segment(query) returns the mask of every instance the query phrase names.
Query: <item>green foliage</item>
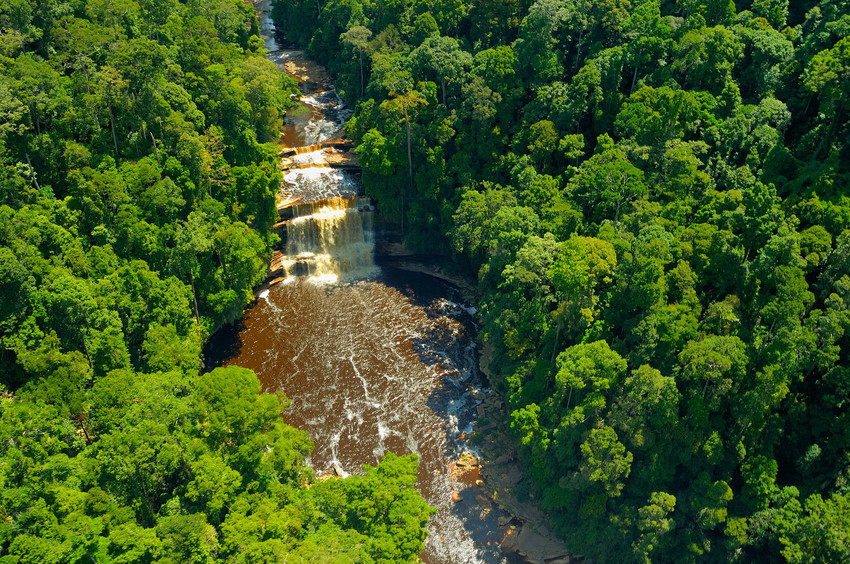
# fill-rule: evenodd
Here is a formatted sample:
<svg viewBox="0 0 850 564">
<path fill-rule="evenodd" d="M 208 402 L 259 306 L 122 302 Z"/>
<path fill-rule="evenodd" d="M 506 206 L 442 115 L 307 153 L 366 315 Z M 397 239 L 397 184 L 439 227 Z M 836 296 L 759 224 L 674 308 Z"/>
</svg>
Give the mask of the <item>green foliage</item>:
<svg viewBox="0 0 850 564">
<path fill-rule="evenodd" d="M 319 57 L 339 72 L 341 81 L 361 85 L 351 133 L 364 162 L 364 184 L 392 218 L 407 208 L 406 223 L 444 236 L 455 257 L 478 272 L 483 336 L 495 350 L 491 367 L 509 402 L 511 424 L 528 469 L 560 528 L 577 549 L 601 562 L 772 561 L 809 558 L 838 561 L 840 539 L 820 537 L 802 549 L 804 505 L 785 495 L 797 486 L 806 495 L 843 495 L 847 492 L 846 379 L 848 320 L 847 235 L 850 201 L 842 190 L 848 178 L 847 2 L 717 1 L 541 2 L 485 1 L 455 12 L 459 20 L 431 22 L 416 5 L 355 3 L 338 16 L 353 65 L 334 62 L 340 43 L 324 43 Z M 428 102 L 405 114 L 390 91 L 405 93 L 418 80 L 434 81 L 415 89 Z M 306 43 L 327 25 L 319 22 L 310 29 L 292 29 L 290 37 Z M 291 14 L 310 9 L 306 2 L 277 10 Z M 812 505 L 812 523 L 832 519 Z M 409 243 L 423 236 L 405 229 Z"/>
<path fill-rule="evenodd" d="M 274 196 L 281 177 L 270 153 L 256 141 L 276 137 L 281 113 L 289 103 L 289 82 L 259 53 L 244 51 L 255 16 L 247 6 L 224 0 L 207 7 L 167 2 L 150 8 L 128 3 L 118 15 L 117 8 L 101 2 L 83 3 L 76 11 L 67 4 L 49 17 L 9 19 L 40 53 L 13 53 L 2 59 L 3 78 L 0 90 L 21 101 L 2 117 L 0 157 L 3 166 L 4 246 L 4 277 L 17 280 L 10 312 L 4 315 L 3 349 L 20 359 L 32 358 L 38 347 L 30 335 L 55 333 L 61 353 L 82 352 L 97 377 L 117 368 L 196 369 L 201 340 L 223 322 L 233 319 L 250 300 L 271 240 L 266 231 L 276 219 Z M 218 34 L 201 39 L 194 30 L 215 25 Z M 5 383 L 19 386 L 21 376 L 9 376 Z M 161 353 L 173 342 L 171 355 Z"/>
<path fill-rule="evenodd" d="M 330 69 L 355 113 L 348 126 L 362 162 L 365 190 L 416 249 L 452 252 L 479 274 L 483 335 L 494 348 L 494 368 L 524 460 L 560 529 L 577 550 L 601 562 L 846 561 L 847 427 L 850 278 L 848 118 L 848 2 L 608 1 L 373 2 L 293 0 L 273 5 L 279 27 Z M 240 315 L 267 259 L 278 171 L 262 142 L 275 136 L 291 85 L 264 60 L 251 7 L 238 2 L 16 2 L 0 6 L 0 333 L 2 381 L 19 399 L 2 401 L 3 434 L 2 550 L 25 561 L 282 560 L 286 554 L 322 561 L 410 560 L 420 550 L 426 509 L 411 493 L 412 461 L 392 458 L 361 478 L 299 490 L 307 439 L 278 422 L 281 399 L 258 395 L 250 376 L 235 369 L 196 386 L 200 344 L 213 328 Z"/>
<path fill-rule="evenodd" d="M 782 555 L 790 562 L 798 563 L 809 562 L 840 562 L 850 557 L 850 549 L 847 542 L 847 520 L 850 509 L 847 498 L 843 496 L 833 496 L 826 500 L 819 495 L 814 495 L 807 499 L 804 505 L 805 516 L 800 519 L 800 523 L 793 530 L 787 539 L 782 538 L 783 547 Z"/>
<path fill-rule="evenodd" d="M 18 0 L 0 6 L 0 323 L 0 554 L 2 562 L 245 562 L 294 560 L 316 562 L 409 562 L 422 550 L 429 509 L 415 488 L 416 459 L 391 458 L 342 485 L 353 499 L 382 500 L 378 510 L 352 518 L 322 513 L 320 496 L 305 460 L 313 446 L 306 433 L 283 424 L 284 394 L 263 394 L 254 373 L 234 366 L 200 375 L 202 342 L 223 323 L 239 317 L 262 279 L 275 236 L 268 229 L 278 219 L 274 200 L 281 180 L 273 146 L 261 144 L 276 139 L 295 84 L 266 60 L 253 7 L 237 0 L 68 2 Z"/>
<path fill-rule="evenodd" d="M 403 562 L 415 562 L 424 547 L 425 533 L 423 528 L 433 510 L 427 506 L 415 489 L 417 457 L 413 454 L 402 458 L 388 452 L 377 467 L 364 466 L 365 475 L 352 477 L 343 481 L 327 481 L 317 484 L 313 489 L 317 504 L 325 513 L 343 526 L 357 531 L 362 534 L 366 552 L 378 563 Z"/>
<path fill-rule="evenodd" d="M 178 372 L 143 374 L 116 370 L 96 383 L 86 399 L 89 418 L 70 419 L 51 406 L 12 399 L 0 399 L 0 436 L 2 440 L 0 480 L 4 488 L 0 503 L 5 525 L 0 531 L 0 542 L 7 554 L 22 560 L 56 558 L 76 561 L 89 555 L 106 562 L 177 562 L 248 561 L 260 557 L 300 556 L 309 561 L 412 562 L 421 551 L 426 534 L 423 528 L 431 511 L 415 488 L 417 458 L 387 455 L 378 466 L 365 468 L 365 475 L 302 487 L 313 479 L 304 461 L 313 446 L 306 433 L 285 425 L 279 415 L 289 402 L 283 395 L 260 394 L 260 384 L 253 372 L 233 366 L 192 378 Z"/>
</svg>

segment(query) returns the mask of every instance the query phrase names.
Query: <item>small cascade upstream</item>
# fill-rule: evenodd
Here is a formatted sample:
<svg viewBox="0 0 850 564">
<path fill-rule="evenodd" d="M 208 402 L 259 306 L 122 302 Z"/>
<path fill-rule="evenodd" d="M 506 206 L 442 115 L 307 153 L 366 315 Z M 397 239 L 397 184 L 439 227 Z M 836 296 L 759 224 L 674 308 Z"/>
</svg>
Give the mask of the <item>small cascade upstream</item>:
<svg viewBox="0 0 850 564">
<path fill-rule="evenodd" d="M 351 171 L 332 168 L 321 162 L 312 162 L 310 167 L 293 169 L 286 172 L 284 176 L 284 181 L 287 191 L 294 196 L 300 197 L 299 203 L 309 203 L 341 197 L 357 197 L 360 187 L 359 177 Z M 308 153 L 300 155 L 308 158 L 313 157 L 316 153 Z"/>
<path fill-rule="evenodd" d="M 375 266 L 371 203 L 363 197 L 355 157 L 346 151 L 351 144 L 338 137 L 349 114 L 326 77 L 298 52 L 278 49 L 270 16 L 271 0 L 255 1 L 269 56 L 283 70 L 302 77 L 302 107 L 288 115 L 283 129 L 281 154 L 286 168 L 279 205 L 281 220 L 276 226 L 285 242 L 272 259 L 273 284 L 236 324 L 217 333 L 207 349 L 207 366 L 235 364 L 255 370 L 267 392 L 284 391 L 292 403 L 283 415 L 286 422 L 307 431 L 316 445 L 308 462 L 320 473 L 336 465 L 345 474 L 361 473 L 363 464 L 376 465 L 387 452 L 419 455 L 418 486 L 427 502 L 438 510 L 428 523 L 429 537 L 421 557 L 425 564 L 500 563 L 511 561 L 498 547 L 506 531 L 499 523 L 507 515 L 499 509 L 479 506 L 470 484 L 460 484 L 452 474 L 453 463 L 463 451 L 475 449 L 465 438 L 475 429 L 476 409 L 486 388 L 478 366 L 474 309 L 464 306 L 455 289 L 428 275 Z M 468 499 L 456 504 L 451 498 L 456 491 L 463 490 Z"/>
<path fill-rule="evenodd" d="M 287 72 L 299 80 L 300 106 L 286 115 L 280 141 L 284 176 L 278 207 L 282 220 L 278 225 L 284 244 L 274 255 L 270 271 L 276 277 L 273 282 L 293 283 L 302 278 L 314 283 L 331 284 L 368 278 L 375 275 L 371 204 L 364 201 L 355 156 L 339 148 L 351 146 L 342 137 L 346 121 L 352 114 L 337 94 L 324 70 L 303 58 L 303 53 L 293 50 L 280 49 L 276 41 L 270 0 L 255 1 L 262 35 L 271 60 L 281 72 Z"/>
</svg>

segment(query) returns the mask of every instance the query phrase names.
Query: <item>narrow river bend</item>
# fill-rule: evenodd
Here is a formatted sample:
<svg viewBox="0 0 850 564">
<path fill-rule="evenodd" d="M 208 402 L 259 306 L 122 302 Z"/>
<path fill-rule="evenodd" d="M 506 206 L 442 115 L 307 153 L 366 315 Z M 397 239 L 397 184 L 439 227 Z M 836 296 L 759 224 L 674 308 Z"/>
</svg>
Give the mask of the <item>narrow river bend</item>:
<svg viewBox="0 0 850 564">
<path fill-rule="evenodd" d="M 449 465 L 470 447 L 463 437 L 472 431 L 478 394 L 485 383 L 477 367 L 474 310 L 464 304 L 455 289 L 429 275 L 373 266 L 370 212 L 363 211 L 358 174 L 328 169 L 316 144 L 335 137 L 348 114 L 333 91 L 315 92 L 316 84 L 302 82 L 302 110 L 287 118 L 282 145 L 301 147 L 283 186 L 284 197 L 299 203 L 284 213 L 287 243 L 276 258 L 282 280 L 264 292 L 239 322 L 215 335 L 208 348 L 207 366 L 236 364 L 256 371 L 266 391 L 283 390 L 293 403 L 283 416 L 290 425 L 307 430 L 316 445 L 309 463 L 319 472 L 336 465 L 345 473 L 358 473 L 364 464 L 376 464 L 386 452 L 419 454 L 419 486 L 428 503 L 438 509 L 428 524 L 429 536 L 422 558 L 427 563 L 507 562 L 498 545 L 505 531 L 496 523 L 506 515 L 498 509 L 484 510 L 473 499 L 452 503 L 452 492 L 468 485 L 453 483 Z M 283 71 L 285 63 L 300 54 L 277 48 L 268 0 L 255 3 L 270 58 Z"/>
</svg>

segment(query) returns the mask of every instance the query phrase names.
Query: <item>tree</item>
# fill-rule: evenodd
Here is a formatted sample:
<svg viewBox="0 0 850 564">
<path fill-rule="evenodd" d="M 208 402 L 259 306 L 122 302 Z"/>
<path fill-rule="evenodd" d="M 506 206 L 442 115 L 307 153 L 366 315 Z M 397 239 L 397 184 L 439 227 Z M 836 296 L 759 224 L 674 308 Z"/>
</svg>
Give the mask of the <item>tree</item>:
<svg viewBox="0 0 850 564">
<path fill-rule="evenodd" d="M 573 196 L 584 204 L 586 216 L 597 221 L 610 216 L 612 211 L 614 223 L 618 222 L 621 210 L 625 204 L 641 197 L 646 193 L 647 187 L 644 182 L 644 172 L 630 163 L 622 150 L 614 147 L 592 157 L 581 166 L 577 174 L 571 179 L 567 189 L 572 192 Z"/>
<path fill-rule="evenodd" d="M 215 529 L 207 523 L 205 517 L 199 513 L 190 515 L 176 515 L 163 517 L 157 524 L 156 530 L 158 536 L 162 542 L 160 550 L 162 555 L 161 561 L 168 562 L 212 562 L 218 551 L 219 545 Z"/>
<path fill-rule="evenodd" d="M 502 207 L 511 207 L 517 204 L 514 194 L 509 190 L 493 186 L 485 186 L 483 191 L 468 189 L 461 191 L 461 202 L 453 218 L 454 228 L 451 234 L 453 248 L 455 252 L 465 254 L 472 262 L 473 266 L 480 268 L 486 261 L 495 235 L 492 225 L 493 218 Z"/>
<path fill-rule="evenodd" d="M 743 46 L 740 40 L 729 30 L 721 25 L 714 27 L 705 27 L 688 31 L 679 41 L 675 53 L 675 69 L 684 74 L 684 84 L 691 87 L 700 86 L 711 91 L 719 92 L 730 75 L 734 66 L 743 54 Z"/>
<path fill-rule="evenodd" d="M 195 210 L 187 217 L 185 223 L 177 227 L 175 237 L 175 251 L 172 259 L 175 265 L 175 270 L 182 276 L 188 277 L 192 290 L 195 315 L 196 320 L 200 320 L 200 314 L 198 304 L 198 295 L 195 285 L 195 279 L 202 275 L 201 262 L 212 249 L 212 235 L 214 227 L 200 210 Z"/>
<path fill-rule="evenodd" d="M 29 308 L 29 297 L 35 286 L 35 280 L 29 270 L 18 259 L 13 251 L 6 247 L 0 247 L 0 291 L 5 297 L 0 307 L 0 331 L 11 332 Z"/>
<path fill-rule="evenodd" d="M 527 16 L 520 22 L 519 31 L 519 37 L 514 46 L 518 57 L 522 60 L 528 62 L 523 66 L 528 79 L 535 84 L 542 84 L 560 75 L 563 71 L 562 62 L 559 58 L 559 50 L 554 48 L 557 44 L 557 33 L 561 26 L 566 14 L 563 6 L 559 2 L 552 0 L 538 0 L 531 5 Z"/>
<path fill-rule="evenodd" d="M 671 39 L 672 31 L 668 23 L 662 18 L 658 1 L 653 0 L 637 3 L 623 29 L 624 34 L 629 40 L 628 46 L 633 52 L 634 69 L 629 94 L 634 92 L 640 66 L 648 63 L 662 55 Z"/>
<path fill-rule="evenodd" d="M 806 499 L 804 506 L 805 515 L 787 537 L 780 538 L 783 545 L 782 556 L 792 563 L 839 562 L 850 556 L 850 547 L 848 547 L 846 525 L 850 504 L 845 496 L 834 495 L 825 500 L 818 493 Z"/>
<path fill-rule="evenodd" d="M 558 249 L 558 244 L 550 232 L 543 237 L 531 236 L 517 253 L 515 261 L 504 268 L 502 272 L 502 281 L 498 287 L 500 299 L 490 302 L 487 312 L 487 325 L 494 324 L 502 335 L 508 357 L 519 358 L 526 352 L 532 350 L 549 326 L 551 309 L 555 300 L 552 294 L 550 275 L 550 268 Z"/>
<path fill-rule="evenodd" d="M 514 38 L 521 19 L 520 3 L 515 0 L 484 0 L 480 2 L 470 3 L 469 11 L 470 38 L 472 42 L 486 48 L 509 44 Z"/>
<path fill-rule="evenodd" d="M 670 430 L 676 427 L 679 409 L 680 394 L 672 377 L 663 375 L 657 370 L 646 364 L 634 370 L 626 377 L 622 387 L 612 401 L 610 420 L 614 428 L 619 429 L 628 447 L 634 451 L 651 452 L 661 450 L 669 439 Z"/>
<path fill-rule="evenodd" d="M 582 443 L 580 449 L 582 457 L 577 476 L 573 478 L 574 484 L 580 487 L 584 484 L 599 483 L 607 497 L 620 497 L 625 483 L 622 481 L 629 477 L 633 456 L 619 441 L 616 432 L 610 427 L 605 426 L 601 428 L 591 430 L 586 441 Z"/>
<path fill-rule="evenodd" d="M 385 102 L 387 108 L 395 112 L 401 112 L 404 118 L 404 122 L 406 127 L 406 142 L 410 191 L 414 186 L 410 115 L 410 111 L 422 105 L 427 104 L 427 100 L 417 91 L 412 89 L 407 89 L 402 93 L 394 92 L 390 92 L 391 100 Z M 404 223 L 405 209 L 404 198 L 405 190 L 401 189 L 401 220 L 402 232 L 404 232 Z"/>
<path fill-rule="evenodd" d="M 610 348 L 606 341 L 596 341 L 591 343 L 574 345 L 557 356 L 557 371 L 554 377 L 554 391 L 549 403 L 562 407 L 564 418 L 575 424 L 582 424 L 589 420 L 599 419 L 606 404 L 603 392 L 608 390 L 626 369 L 626 361 Z"/>
<path fill-rule="evenodd" d="M 723 402 L 727 401 L 740 387 L 747 368 L 748 361 L 745 344 L 737 337 L 710 336 L 698 341 L 691 341 L 679 355 L 679 360 L 682 367 L 681 378 L 684 383 L 689 385 L 689 395 L 700 397 L 711 410 L 718 410 Z"/>
<path fill-rule="evenodd" d="M 364 62 L 363 64 L 364 55 L 371 55 L 371 49 L 369 41 L 372 35 L 372 31 L 363 26 L 355 26 L 350 28 L 346 32 L 342 34 L 343 42 L 351 47 L 357 53 L 360 72 L 360 97 L 362 98 L 364 94 Z"/>
<path fill-rule="evenodd" d="M 818 94 L 822 103 L 829 111 L 831 124 L 819 147 L 821 151 L 828 151 L 833 138 L 844 119 L 845 114 L 850 106 L 850 79 L 848 79 L 850 66 L 850 38 L 844 38 L 836 43 L 831 49 L 822 51 L 813 57 L 806 70 L 803 78 L 805 87 L 814 94 Z"/>
<path fill-rule="evenodd" d="M 426 534 L 423 528 L 432 510 L 417 493 L 414 488 L 418 458 L 414 455 L 400 457 L 388 452 L 376 467 L 364 466 L 365 476 L 352 476 L 343 482 L 327 481 L 315 485 L 315 494 L 321 507 L 345 527 L 350 527 L 364 535 L 366 549 L 377 562 L 414 562 L 423 548 Z"/>
<path fill-rule="evenodd" d="M 632 545 L 635 558 L 640 562 L 647 564 L 652 562 L 652 553 L 663 546 L 664 542 L 663 536 L 675 529 L 675 521 L 667 516 L 675 509 L 676 497 L 665 492 L 652 492 L 647 504 L 638 509 L 638 520 L 637 527 L 641 534 L 639 538 Z"/>
<path fill-rule="evenodd" d="M 234 83 L 239 90 L 244 89 L 244 98 L 250 103 L 252 120 L 256 125 L 259 138 L 264 141 L 277 139 L 281 126 L 280 115 L 287 105 L 282 75 L 272 63 L 261 57 L 251 57 L 240 66 L 238 78 Z"/>
<path fill-rule="evenodd" d="M 422 44 L 413 51 L 410 55 L 411 60 L 421 68 L 431 71 L 441 84 L 442 102 L 445 106 L 447 97 L 447 83 L 458 81 L 461 77 L 465 75 L 472 63 L 472 56 L 461 49 L 457 40 L 449 37 L 437 36 L 425 39 Z"/>
<path fill-rule="evenodd" d="M 624 104 L 615 121 L 616 130 L 626 136 L 633 137 L 639 144 L 662 148 L 668 141 L 684 136 L 686 129 L 698 114 L 698 103 L 690 93 L 682 90 L 674 90 L 665 86 L 655 89 L 648 86 L 644 86 L 632 94 Z"/>
<path fill-rule="evenodd" d="M 560 252 L 552 266 L 551 276 L 556 296 L 561 304 L 556 315 L 559 330 L 564 327 L 572 334 L 577 329 L 586 328 L 592 325 L 599 315 L 598 308 L 602 290 L 613 281 L 613 275 L 617 262 L 617 256 L 613 246 L 608 241 L 574 235 L 562 244 Z"/>
</svg>

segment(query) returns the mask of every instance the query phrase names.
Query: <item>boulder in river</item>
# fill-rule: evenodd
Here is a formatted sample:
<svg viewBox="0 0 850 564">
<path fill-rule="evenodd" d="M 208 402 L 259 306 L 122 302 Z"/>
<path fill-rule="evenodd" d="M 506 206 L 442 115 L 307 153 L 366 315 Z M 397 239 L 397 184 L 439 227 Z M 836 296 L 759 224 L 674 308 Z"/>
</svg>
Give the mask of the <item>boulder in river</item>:
<svg viewBox="0 0 850 564">
<path fill-rule="evenodd" d="M 478 460 L 472 453 L 468 452 L 464 452 L 455 463 L 458 468 L 467 468 L 480 466 Z"/>
<path fill-rule="evenodd" d="M 500 544 L 500 550 L 504 553 L 509 553 L 516 552 L 518 545 L 518 538 L 520 530 L 514 527 L 509 527 Z"/>
<path fill-rule="evenodd" d="M 539 533 L 529 526 L 524 526 L 519 533 L 517 540 L 517 553 L 524 557 L 528 562 L 537 563 L 549 562 L 554 559 L 560 559 L 567 558 L 569 563 L 569 554 L 566 548 L 562 542 L 548 535 L 544 535 Z"/>
</svg>

